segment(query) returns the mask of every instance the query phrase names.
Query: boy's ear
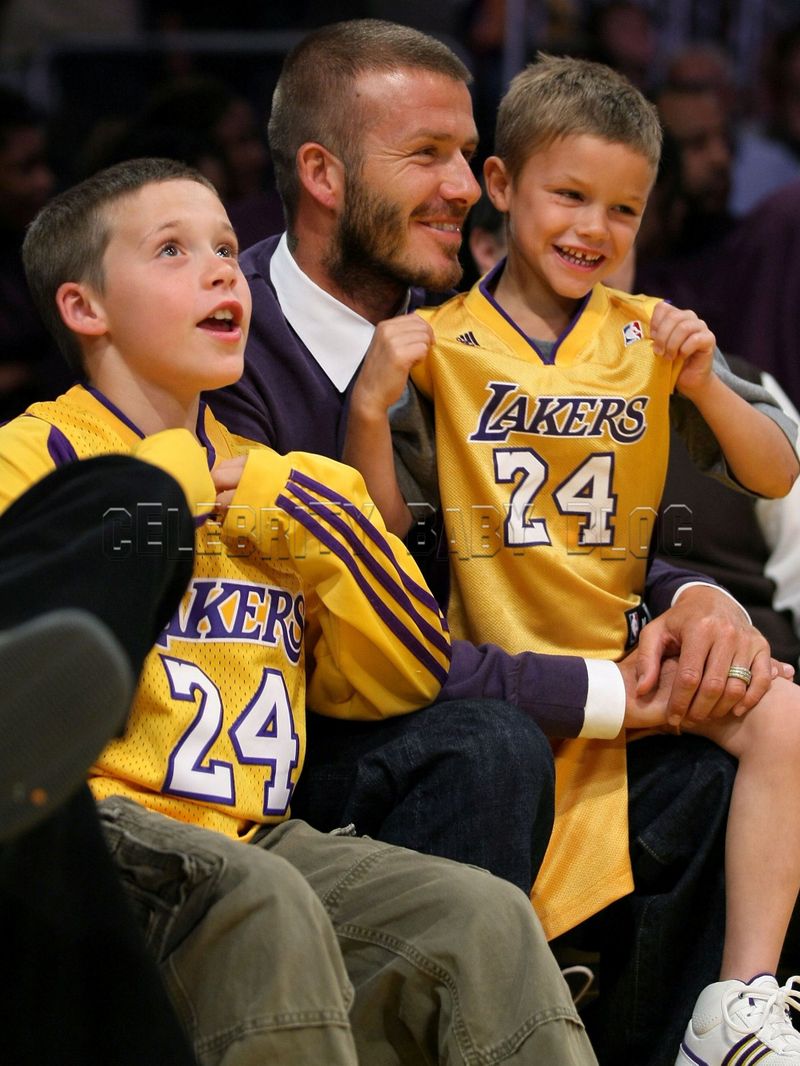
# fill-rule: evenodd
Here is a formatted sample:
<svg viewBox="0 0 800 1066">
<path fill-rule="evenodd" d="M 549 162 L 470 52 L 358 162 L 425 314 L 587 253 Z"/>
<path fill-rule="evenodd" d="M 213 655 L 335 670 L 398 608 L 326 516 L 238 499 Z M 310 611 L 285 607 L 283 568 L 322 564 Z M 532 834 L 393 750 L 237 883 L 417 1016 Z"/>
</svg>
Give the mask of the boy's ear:
<svg viewBox="0 0 800 1066">
<path fill-rule="evenodd" d="M 330 210 L 334 210 L 342 204 L 344 193 L 344 164 L 325 147 L 315 142 L 305 142 L 297 151 L 296 162 L 299 180 L 308 193 L 319 203 Z"/>
<path fill-rule="evenodd" d="M 106 332 L 107 325 L 102 306 L 93 290 L 83 283 L 65 282 L 58 288 L 56 295 L 56 303 L 63 321 L 72 332 L 86 336 L 100 336 Z"/>
<path fill-rule="evenodd" d="M 500 211 L 506 213 L 509 209 L 509 201 L 511 185 L 511 178 L 503 161 L 498 156 L 491 156 L 484 162 L 484 181 L 487 194 L 496 208 Z"/>
</svg>

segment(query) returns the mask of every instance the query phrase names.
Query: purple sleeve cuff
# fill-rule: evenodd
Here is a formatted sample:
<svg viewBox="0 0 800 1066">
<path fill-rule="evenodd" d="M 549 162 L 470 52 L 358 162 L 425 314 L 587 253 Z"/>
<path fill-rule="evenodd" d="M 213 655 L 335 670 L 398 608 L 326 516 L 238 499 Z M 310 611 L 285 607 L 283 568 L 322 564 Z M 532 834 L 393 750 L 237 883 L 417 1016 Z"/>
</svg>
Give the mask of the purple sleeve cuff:
<svg viewBox="0 0 800 1066">
<path fill-rule="evenodd" d="M 681 569 L 660 559 L 655 558 L 648 571 L 645 595 L 645 599 L 651 613 L 654 617 L 664 612 L 670 608 L 675 594 L 682 585 L 691 582 L 698 582 L 713 585 L 718 584 L 713 578 L 695 571 Z"/>
<path fill-rule="evenodd" d="M 548 655 L 529 652 L 512 655 L 493 645 L 476 646 L 461 640 L 453 640 L 450 672 L 440 695 L 440 699 L 503 699 L 515 704 L 534 719 L 546 735 L 563 738 L 578 736 L 583 726 L 588 684 L 586 665 L 582 658 L 575 656 Z"/>
</svg>

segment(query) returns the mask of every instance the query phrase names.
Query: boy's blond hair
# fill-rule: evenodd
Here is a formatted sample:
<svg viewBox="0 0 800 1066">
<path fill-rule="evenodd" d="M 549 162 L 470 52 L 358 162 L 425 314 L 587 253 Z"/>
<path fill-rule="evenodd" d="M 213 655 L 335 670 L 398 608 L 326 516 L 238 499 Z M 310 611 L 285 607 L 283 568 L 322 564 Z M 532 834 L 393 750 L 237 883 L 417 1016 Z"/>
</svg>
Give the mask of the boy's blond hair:
<svg viewBox="0 0 800 1066">
<path fill-rule="evenodd" d="M 111 236 L 108 207 L 147 185 L 173 180 L 190 180 L 202 184 L 217 194 L 213 184 L 192 167 L 174 160 L 145 158 L 121 162 L 98 173 L 59 194 L 42 209 L 30 224 L 23 243 L 22 254 L 28 286 L 41 317 L 74 371 L 79 374 L 83 371 L 83 353 L 77 337 L 63 322 L 56 303 L 57 290 L 64 282 L 81 282 L 91 284 L 99 293 L 104 289 L 103 258 Z"/>
<path fill-rule="evenodd" d="M 517 177 L 530 156 L 561 138 L 576 135 L 590 135 L 615 143 L 623 144 L 642 155 L 656 172 L 661 154 L 662 129 L 656 108 L 623 75 L 603 64 L 576 58 L 551 56 L 540 53 L 535 63 L 529 65 L 513 79 L 499 106 L 495 136 L 495 154 L 502 159 L 512 179 Z"/>
</svg>

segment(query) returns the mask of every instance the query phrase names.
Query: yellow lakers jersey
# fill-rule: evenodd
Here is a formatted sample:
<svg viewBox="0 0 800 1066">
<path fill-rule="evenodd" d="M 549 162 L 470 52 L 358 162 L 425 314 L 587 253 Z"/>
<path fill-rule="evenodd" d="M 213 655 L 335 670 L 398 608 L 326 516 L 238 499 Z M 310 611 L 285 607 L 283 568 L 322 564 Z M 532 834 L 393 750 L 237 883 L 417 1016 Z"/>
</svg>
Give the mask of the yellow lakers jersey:
<svg viewBox="0 0 800 1066">
<path fill-rule="evenodd" d="M 178 429 L 146 438 L 100 395 L 77 386 L 55 402 L 38 404 L 0 430 L 0 508 L 60 462 L 113 452 L 138 454 L 169 469 L 185 487 L 194 486 L 192 503 L 198 518 L 194 574 L 179 609 L 159 637 L 144 666 L 124 736 L 109 743 L 92 768 L 89 781 L 96 798 L 122 793 L 162 813 L 245 839 L 260 825 L 286 818 L 305 752 L 306 674 L 310 675 L 308 699 L 319 712 L 345 717 L 373 717 L 403 713 L 432 701 L 446 676 L 450 646 L 443 618 L 402 544 L 385 531 L 356 472 L 328 459 L 296 453 L 284 456 L 230 435 L 203 406 L 196 433 L 203 446 Z M 208 469 L 215 460 L 232 457 L 248 451 L 246 468 L 224 522 L 214 516 L 215 493 Z M 122 536 L 113 524 L 109 528 L 109 551 Z"/>
<path fill-rule="evenodd" d="M 595 286 L 549 354 L 540 351 L 479 284 L 440 307 L 420 312 L 432 325 L 436 341 L 427 359 L 412 371 L 415 383 L 434 403 L 438 477 L 450 560 L 451 598 L 448 616 L 453 635 L 478 643 L 491 642 L 514 654 L 528 650 L 616 660 L 635 643 L 643 620 L 642 598 L 649 546 L 666 473 L 669 435 L 669 399 L 680 367 L 655 355 L 648 333 L 655 300 Z M 557 746 L 557 827 L 532 897 L 549 936 L 557 935 L 632 888 L 628 855 L 624 736 L 612 741 L 566 741 Z"/>
<path fill-rule="evenodd" d="M 412 375 L 420 390 L 434 399 L 439 483 L 446 524 L 452 579 L 450 625 L 456 636 L 499 644 L 509 651 L 570 652 L 616 660 L 637 635 L 648 550 L 666 471 L 669 435 L 668 402 L 678 367 L 654 355 L 647 328 L 656 301 L 596 287 L 548 360 L 478 286 L 440 307 L 422 312 L 435 330 L 435 348 Z"/>
</svg>

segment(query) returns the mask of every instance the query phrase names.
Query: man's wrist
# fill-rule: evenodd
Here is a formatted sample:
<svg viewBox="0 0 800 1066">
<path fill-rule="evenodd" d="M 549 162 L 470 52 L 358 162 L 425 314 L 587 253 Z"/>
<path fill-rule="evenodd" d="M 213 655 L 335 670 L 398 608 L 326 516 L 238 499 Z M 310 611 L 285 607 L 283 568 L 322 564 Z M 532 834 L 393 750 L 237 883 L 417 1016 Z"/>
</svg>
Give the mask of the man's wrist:
<svg viewBox="0 0 800 1066">
<path fill-rule="evenodd" d="M 700 580 L 685 582 L 675 592 L 671 601 L 671 606 L 675 606 L 676 603 L 681 594 L 692 587 L 702 587 L 720 593 L 736 604 L 742 612 L 749 624 L 752 624 L 752 620 L 747 611 L 731 593 L 721 586 L 713 583 Z"/>
</svg>

